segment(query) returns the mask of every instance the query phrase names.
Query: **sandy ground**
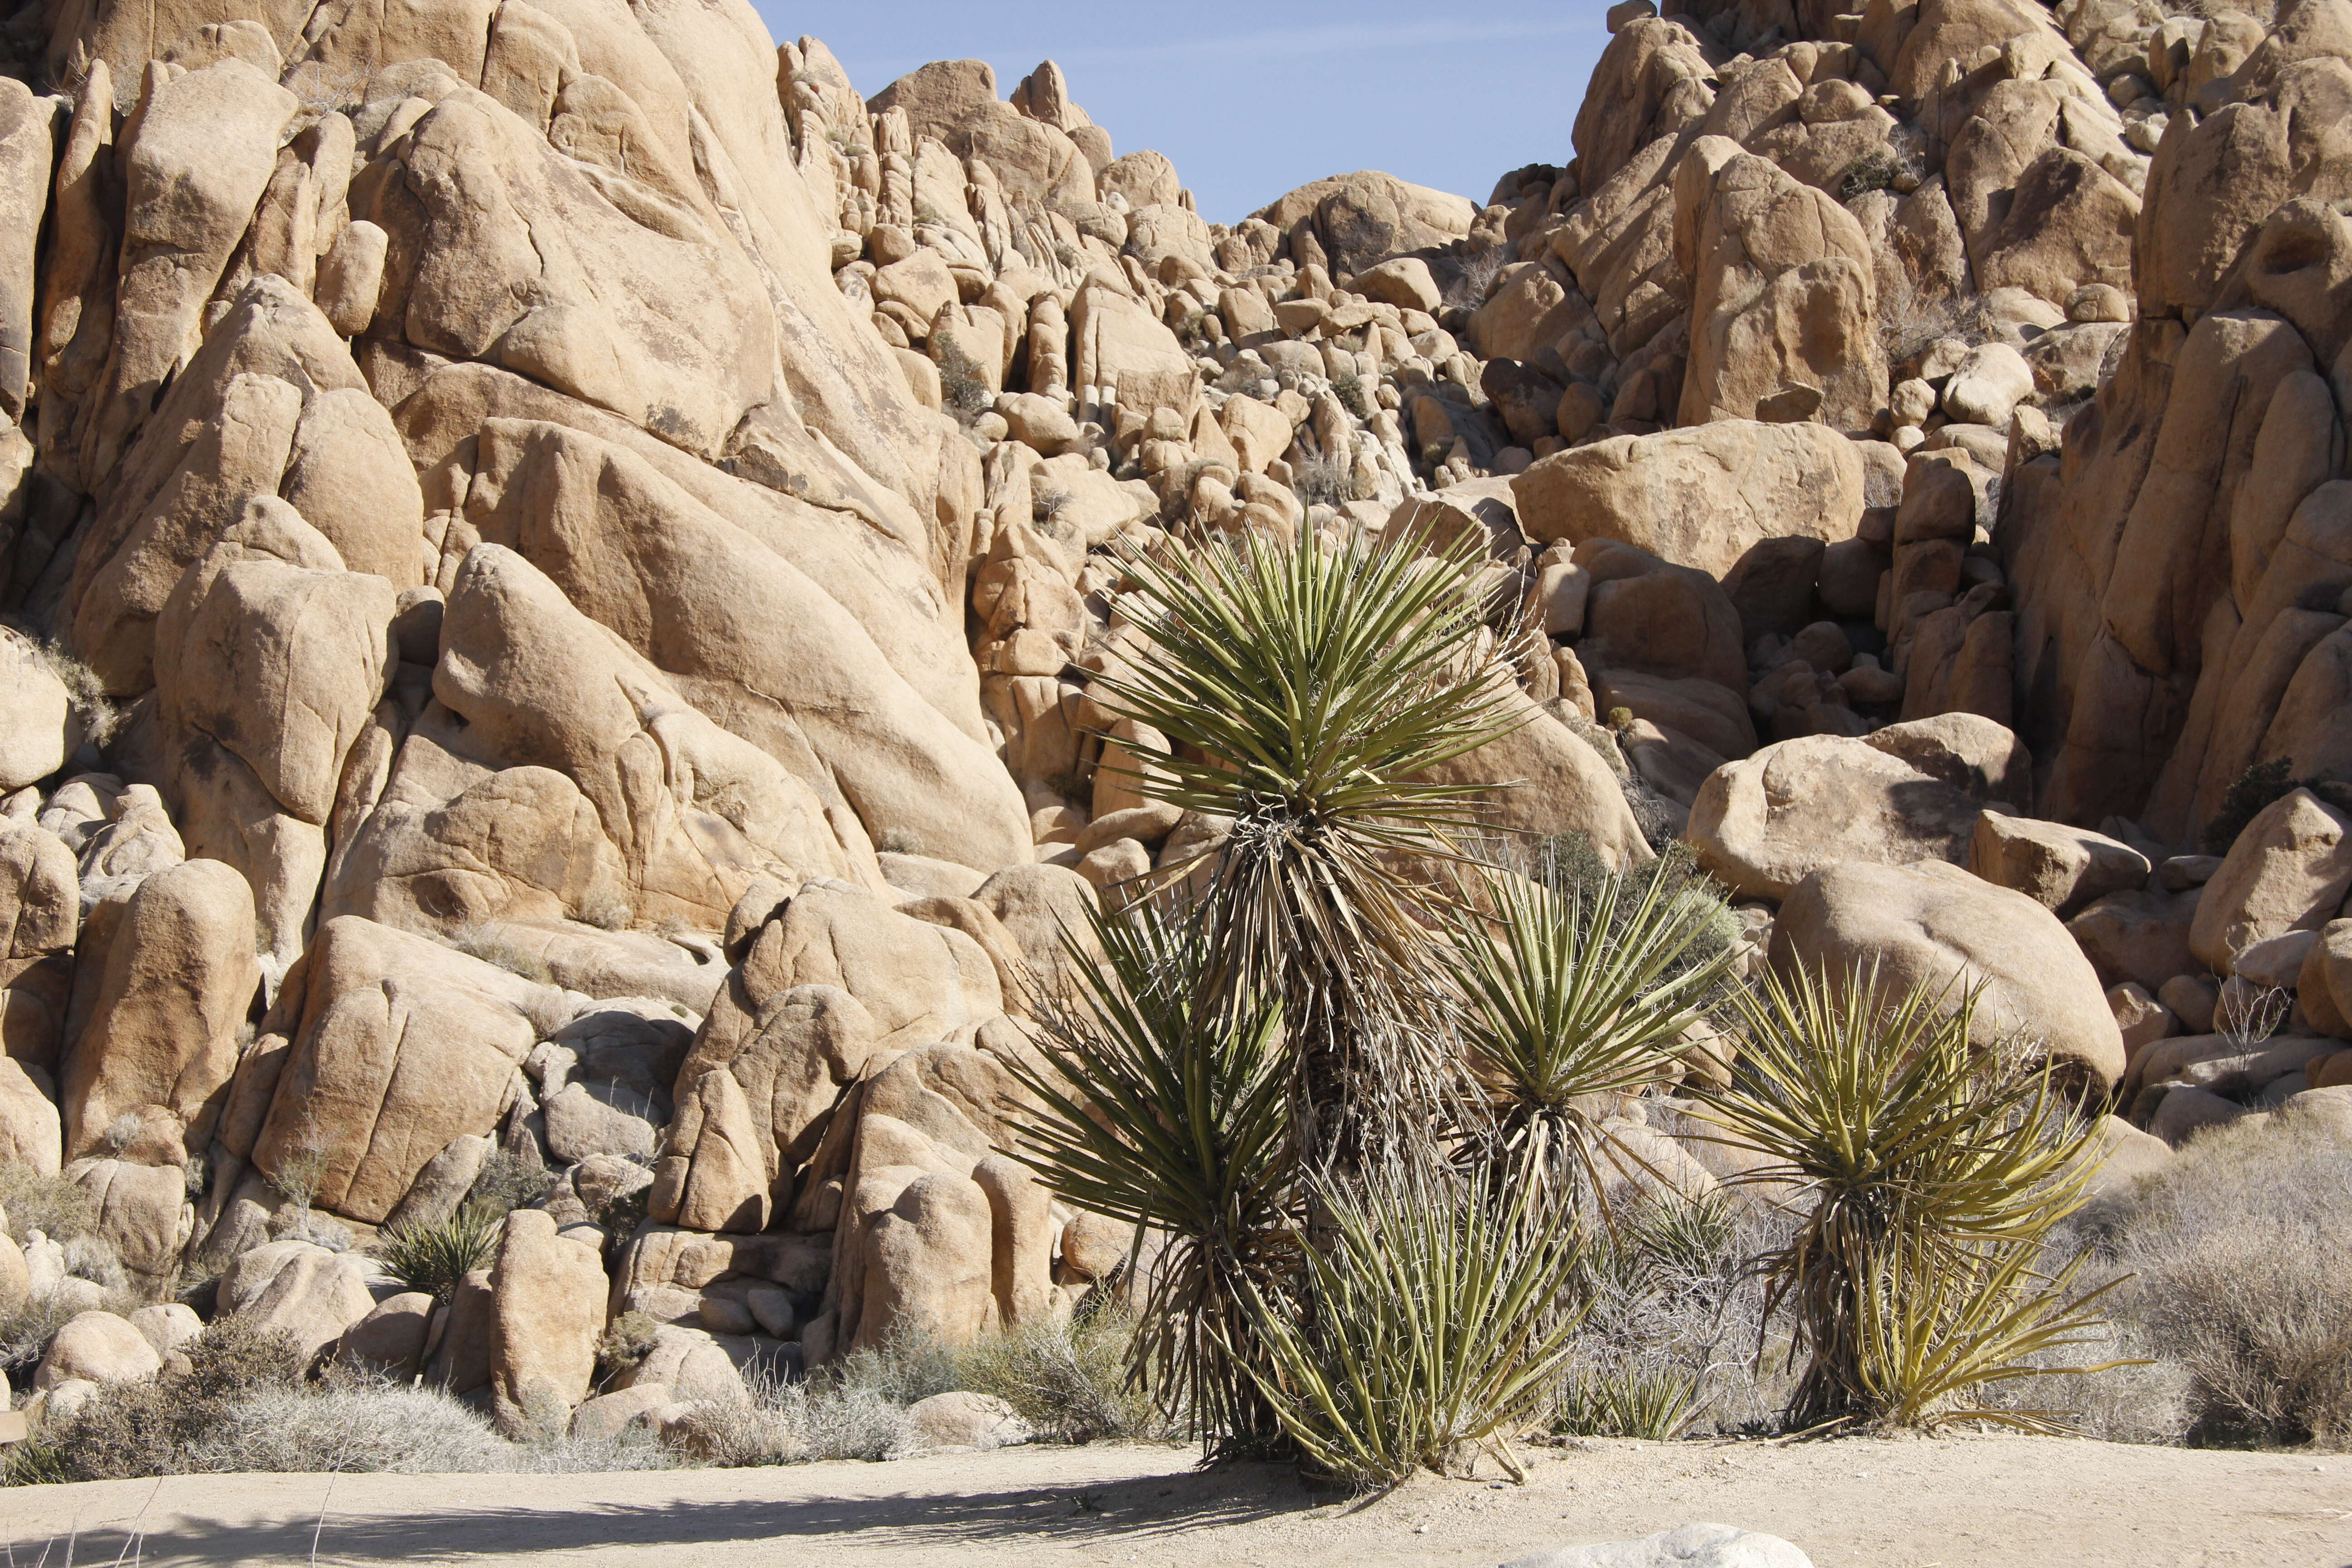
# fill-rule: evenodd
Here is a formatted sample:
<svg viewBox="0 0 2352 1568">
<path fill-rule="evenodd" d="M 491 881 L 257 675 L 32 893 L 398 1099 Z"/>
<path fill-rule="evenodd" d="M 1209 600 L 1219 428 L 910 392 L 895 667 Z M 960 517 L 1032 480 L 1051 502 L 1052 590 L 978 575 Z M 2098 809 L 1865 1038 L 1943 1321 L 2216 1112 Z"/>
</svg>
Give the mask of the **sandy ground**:
<svg viewBox="0 0 2352 1568">
<path fill-rule="evenodd" d="M 1426 1478 L 1381 1499 L 1334 1499 L 1266 1466 L 1199 1473 L 1188 1450 L 1142 1447 L 1025 1448 L 875 1464 L 552 1477 L 198 1476 L 0 1491 L 0 1533 L 13 1564 L 78 1564 L 460 1563 L 503 1559 L 553 1565 L 825 1564 L 959 1568 L 1073 1563 L 1358 1568 L 1374 1564 L 1491 1564 L 1541 1547 L 1637 1537 L 1695 1520 L 1727 1522 L 1790 1538 L 1828 1568 L 2352 1568 L 2352 1456 L 2193 1452 L 2061 1440 L 1993 1436 L 1796 1445 L 1601 1442 L 1532 1456 L 1527 1488 Z"/>
</svg>

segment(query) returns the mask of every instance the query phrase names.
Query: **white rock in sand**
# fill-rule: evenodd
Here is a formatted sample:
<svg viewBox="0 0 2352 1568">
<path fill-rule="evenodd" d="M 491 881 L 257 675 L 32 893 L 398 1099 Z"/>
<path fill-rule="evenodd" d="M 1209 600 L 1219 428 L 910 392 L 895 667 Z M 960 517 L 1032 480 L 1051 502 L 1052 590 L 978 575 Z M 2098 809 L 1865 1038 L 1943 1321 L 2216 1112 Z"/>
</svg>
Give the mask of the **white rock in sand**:
<svg viewBox="0 0 2352 1568">
<path fill-rule="evenodd" d="M 1574 1546 L 1530 1554 L 1504 1564 L 1502 1568 L 1813 1568 L 1810 1559 L 1800 1549 L 1782 1540 L 1719 1524 L 1695 1523 L 1634 1542 Z"/>
</svg>

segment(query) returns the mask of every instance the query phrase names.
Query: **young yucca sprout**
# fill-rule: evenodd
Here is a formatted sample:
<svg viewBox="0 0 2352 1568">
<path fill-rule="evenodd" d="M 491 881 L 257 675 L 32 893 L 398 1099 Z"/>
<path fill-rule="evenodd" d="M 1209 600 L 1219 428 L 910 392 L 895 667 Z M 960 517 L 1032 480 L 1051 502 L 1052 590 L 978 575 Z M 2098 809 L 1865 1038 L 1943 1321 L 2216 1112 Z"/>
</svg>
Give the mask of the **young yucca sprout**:
<svg viewBox="0 0 2352 1568">
<path fill-rule="evenodd" d="M 2034 1271 L 2045 1237 L 2083 1203 L 2089 1128 L 2057 1094 L 2047 1066 L 2029 1067 L 2012 1051 L 1975 1049 L 1969 1041 L 1977 998 L 1921 985 L 1888 996 L 1874 966 L 1838 975 L 1805 971 L 1740 994 L 1747 1033 L 1731 1089 L 1709 1098 L 1698 1114 L 1767 1157 L 1768 1163 L 1734 1181 L 1796 1184 L 1801 1222 L 1790 1242 L 1759 1260 L 1768 1282 L 1767 1316 L 1785 1310 L 1804 1369 L 1785 1417 L 1797 1429 L 1853 1425 L 1931 1426 L 1974 1418 L 2039 1430 L 2056 1429 L 2052 1413 L 1968 1407 L 1956 1403 L 1971 1388 L 2054 1371 L 2028 1364 L 2036 1352 L 2085 1342 L 2099 1290 L 2074 1291 L 2080 1258 L 2049 1277 Z"/>
</svg>

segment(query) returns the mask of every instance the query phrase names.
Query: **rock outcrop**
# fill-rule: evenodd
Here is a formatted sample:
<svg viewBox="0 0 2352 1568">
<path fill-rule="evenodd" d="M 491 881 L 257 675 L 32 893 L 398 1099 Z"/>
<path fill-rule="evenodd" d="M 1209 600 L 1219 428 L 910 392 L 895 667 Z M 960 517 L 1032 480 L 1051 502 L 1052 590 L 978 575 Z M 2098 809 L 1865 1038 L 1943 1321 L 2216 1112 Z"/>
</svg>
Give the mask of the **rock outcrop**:
<svg viewBox="0 0 2352 1568">
<path fill-rule="evenodd" d="M 1483 204 L 1367 171 L 1313 182 L 1228 225 L 1202 214 L 1167 156 L 1116 148 L 1050 60 L 1006 92 L 982 61 L 936 61 L 866 97 L 818 39 L 775 44 L 749 5 L 246 10 L 89 3 L 24 11 L 0 42 L 0 1158 L 78 1189 L 129 1293 L 162 1304 L 187 1265 L 220 1272 L 218 1300 L 329 1356 L 484 1400 L 509 1436 L 608 1433 L 917 1328 L 951 1341 L 1050 1317 L 1123 1275 L 1132 1236 L 1045 1188 L 1007 1152 L 1039 1021 L 1070 995 L 1097 910 L 1195 878 L 1229 827 L 1157 797 L 1172 742 L 1120 710 L 1115 683 L 1152 653 L 1133 613 L 1134 556 L 1227 535 L 1318 547 L 1413 536 L 1472 553 L 1485 667 L 1515 728 L 1432 771 L 1506 837 L 1581 839 L 1620 867 L 1686 839 L 1781 964 L 1975 989 L 1983 1039 L 2029 1037 L 2130 1160 L 2352 1075 L 2352 482 L 2347 482 L 2352 46 L 2341 0 L 2185 17 L 2122 0 L 1936 0 L 1844 13 L 1693 0 L 1669 16 L 1620 5 L 1561 163 L 1510 171 Z M 184 1322 L 141 1318 L 34 1238 L 0 1242 L 0 1300 L 71 1317 L 37 1375 L 59 1408 L 174 1354 Z M 378 1232 L 524 1194 L 488 1266 L 433 1299 L 373 1271 Z M 658 1325 L 642 1360 L 596 1382 L 599 1338 L 628 1312 Z M 1696 1192 L 1713 1169 L 1633 1118 L 1624 1134 Z M 939 1409 L 935 1441 L 1003 1441 L 992 1411 Z"/>
</svg>

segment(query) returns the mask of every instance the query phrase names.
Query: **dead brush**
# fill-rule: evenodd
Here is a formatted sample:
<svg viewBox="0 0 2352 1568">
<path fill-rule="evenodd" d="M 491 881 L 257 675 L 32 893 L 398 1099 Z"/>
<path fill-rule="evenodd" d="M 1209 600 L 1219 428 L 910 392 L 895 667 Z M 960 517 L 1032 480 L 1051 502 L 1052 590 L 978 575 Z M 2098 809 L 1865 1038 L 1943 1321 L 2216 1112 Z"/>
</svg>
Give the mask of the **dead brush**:
<svg viewBox="0 0 2352 1568">
<path fill-rule="evenodd" d="M 2179 1151 L 2167 1169 L 2086 1210 L 2082 1226 L 2099 1261 L 2131 1274 L 2111 1315 L 2188 1376 L 2186 1438 L 2200 1444 L 2238 1446 L 2342 1445 L 2352 1440 L 2352 1243 L 2342 1216 L 2352 1210 L 2352 1164 L 2341 1135 L 2317 1116 L 2285 1111 L 2210 1131 Z"/>
</svg>

